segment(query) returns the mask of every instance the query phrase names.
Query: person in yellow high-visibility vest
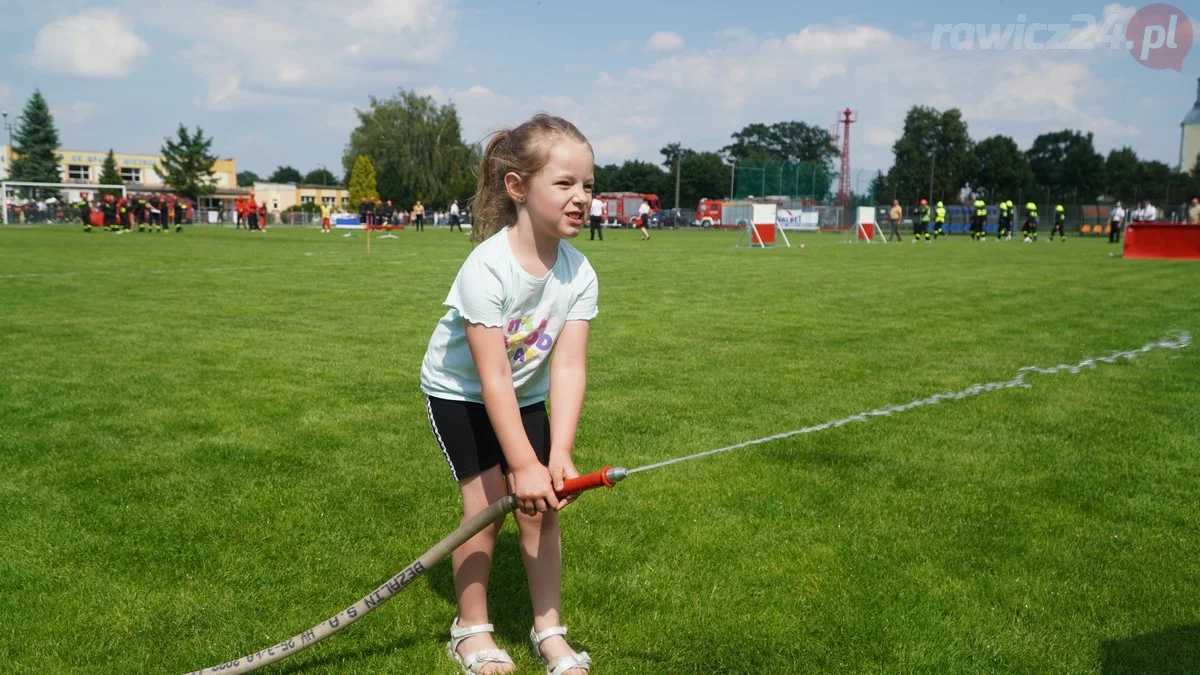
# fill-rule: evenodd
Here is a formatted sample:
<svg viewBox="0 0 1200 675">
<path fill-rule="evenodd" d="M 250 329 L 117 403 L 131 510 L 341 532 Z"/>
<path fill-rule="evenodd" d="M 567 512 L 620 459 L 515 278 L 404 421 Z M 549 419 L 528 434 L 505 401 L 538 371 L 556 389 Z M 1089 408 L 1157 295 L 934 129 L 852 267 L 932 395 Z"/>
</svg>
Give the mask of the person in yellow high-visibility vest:
<svg viewBox="0 0 1200 675">
<path fill-rule="evenodd" d="M 332 209 L 332 205 L 327 202 L 323 202 L 320 206 L 321 215 L 322 219 L 321 224 L 321 229 L 322 233 L 327 233 L 331 232 L 331 226 L 330 222 Z"/>
<path fill-rule="evenodd" d="M 946 210 L 942 201 L 938 201 L 935 208 L 933 238 L 936 240 L 939 236 L 943 236 L 944 232 L 944 227 L 946 220 Z"/>
<path fill-rule="evenodd" d="M 997 241 L 1003 241 L 1010 237 L 1011 233 L 1011 216 L 1007 200 L 1000 200 L 998 207 L 999 213 L 998 222 Z"/>
<path fill-rule="evenodd" d="M 1022 230 L 1024 237 L 1023 242 L 1028 243 L 1037 241 L 1038 208 L 1036 203 L 1029 201 L 1025 206 L 1026 218 Z"/>
<path fill-rule="evenodd" d="M 929 228 L 931 217 L 931 210 L 926 199 L 920 199 L 920 205 L 918 222 L 914 226 L 914 238 L 913 243 L 917 243 L 923 236 L 925 241 L 929 242 Z"/>
<path fill-rule="evenodd" d="M 986 203 L 980 198 L 974 199 L 974 216 L 972 224 L 972 236 L 981 241 L 986 240 L 986 229 L 987 210 Z"/>
<path fill-rule="evenodd" d="M 1049 237 L 1049 241 L 1053 241 L 1055 234 L 1059 234 L 1062 242 L 1066 242 L 1065 229 L 1065 207 L 1061 204 L 1057 204 L 1055 208 L 1054 222 L 1052 230 Z"/>
</svg>

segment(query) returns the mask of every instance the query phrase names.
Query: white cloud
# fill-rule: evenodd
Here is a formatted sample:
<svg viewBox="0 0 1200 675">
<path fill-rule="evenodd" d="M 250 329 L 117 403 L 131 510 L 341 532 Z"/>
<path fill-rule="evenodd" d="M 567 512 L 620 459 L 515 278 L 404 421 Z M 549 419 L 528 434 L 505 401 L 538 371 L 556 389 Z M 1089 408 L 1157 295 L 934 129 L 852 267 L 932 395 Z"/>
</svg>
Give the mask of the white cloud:
<svg viewBox="0 0 1200 675">
<path fill-rule="evenodd" d="M 868 127 L 866 130 L 866 142 L 872 146 L 886 148 L 890 149 L 899 137 L 895 132 L 889 129 L 881 127 Z"/>
<path fill-rule="evenodd" d="M 626 124 L 631 127 L 640 131 L 650 131 L 658 127 L 660 123 L 660 118 L 652 115 L 635 115 L 626 118 Z"/>
<path fill-rule="evenodd" d="M 613 161 L 635 157 L 638 145 L 630 134 L 618 134 L 589 139 L 599 163 L 606 158 Z"/>
<path fill-rule="evenodd" d="M 34 37 L 34 49 L 26 58 L 34 67 L 47 72 L 84 77 L 119 78 L 128 76 L 136 61 L 149 54 L 150 49 L 146 42 L 129 28 L 130 21 L 111 9 L 94 9 L 53 21 L 42 27 Z"/>
<path fill-rule="evenodd" d="M 646 47 L 651 50 L 657 52 L 664 52 L 677 50 L 683 48 L 684 44 L 684 40 L 679 34 L 672 31 L 657 31 L 650 36 L 646 43 Z"/>
<path fill-rule="evenodd" d="M 266 0 L 196 0 L 187 4 L 161 3 L 151 0 L 126 0 L 140 18 L 185 45 L 176 58 L 196 74 L 209 79 L 208 94 L 198 99 L 200 105 L 215 108 L 264 106 L 300 97 L 312 103 L 330 88 L 391 86 L 409 72 L 440 57 L 456 40 L 457 0 L 305 0 L 302 10 L 281 11 L 277 3 Z"/>
<path fill-rule="evenodd" d="M 94 117 L 96 112 L 96 104 L 91 101 L 77 101 L 70 104 L 65 108 L 55 108 L 51 111 L 55 119 L 71 125 L 78 125 L 86 123 Z"/>
</svg>

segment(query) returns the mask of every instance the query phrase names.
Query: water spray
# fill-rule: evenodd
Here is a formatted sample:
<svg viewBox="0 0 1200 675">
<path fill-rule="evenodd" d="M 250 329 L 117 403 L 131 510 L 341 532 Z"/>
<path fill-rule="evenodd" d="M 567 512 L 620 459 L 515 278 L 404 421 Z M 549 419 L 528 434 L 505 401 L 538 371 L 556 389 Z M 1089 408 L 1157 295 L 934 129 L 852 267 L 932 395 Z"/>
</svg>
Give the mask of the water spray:
<svg viewBox="0 0 1200 675">
<path fill-rule="evenodd" d="M 899 405 L 892 405 L 807 427 L 630 469 L 611 467 L 564 481 L 562 490 L 555 493 L 560 499 L 600 487 L 611 487 L 628 476 L 696 459 L 799 435 L 843 426 L 853 422 L 865 422 L 874 417 L 886 416 L 920 407 L 1004 389 L 1032 387 L 1025 379 L 1030 374 L 1054 375 L 1062 373 L 1077 374 L 1088 368 L 1095 368 L 1101 363 L 1113 364 L 1156 349 L 1179 350 L 1192 344 L 1189 332 L 1178 330 L 1134 350 L 1112 352 L 1109 356 L 1086 358 L 1075 364 L 1062 364 L 1050 367 L 1027 366 L 1019 369 L 1013 379 L 974 385 L 963 390 L 940 393 Z M 498 500 L 464 523 L 421 556 L 367 596 L 323 622 L 298 635 L 255 653 L 215 666 L 192 672 L 186 675 L 235 675 L 252 671 L 288 657 L 338 632 L 385 602 L 487 526 L 516 509 L 516 497 L 510 494 Z"/>
</svg>

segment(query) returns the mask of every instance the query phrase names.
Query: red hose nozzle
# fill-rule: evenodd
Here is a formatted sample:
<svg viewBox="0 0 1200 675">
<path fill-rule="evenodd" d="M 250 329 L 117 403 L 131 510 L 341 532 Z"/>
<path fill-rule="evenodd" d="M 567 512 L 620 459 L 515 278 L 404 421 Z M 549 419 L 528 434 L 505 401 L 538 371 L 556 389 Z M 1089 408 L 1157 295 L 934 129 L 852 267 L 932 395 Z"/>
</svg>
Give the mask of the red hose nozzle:
<svg viewBox="0 0 1200 675">
<path fill-rule="evenodd" d="M 625 478 L 628 472 L 623 468 L 605 467 L 602 470 L 573 478 L 565 479 L 561 490 L 556 491 L 556 497 L 563 498 L 588 490 L 601 487 L 613 487 L 615 483 Z"/>
</svg>

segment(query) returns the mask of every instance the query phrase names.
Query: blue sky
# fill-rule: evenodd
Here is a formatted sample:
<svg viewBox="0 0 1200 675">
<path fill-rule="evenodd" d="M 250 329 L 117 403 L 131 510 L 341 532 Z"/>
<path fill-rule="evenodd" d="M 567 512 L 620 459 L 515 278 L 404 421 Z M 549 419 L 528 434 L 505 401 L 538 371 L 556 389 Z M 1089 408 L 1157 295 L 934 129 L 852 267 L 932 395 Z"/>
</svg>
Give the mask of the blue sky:
<svg viewBox="0 0 1200 675">
<path fill-rule="evenodd" d="M 64 148 L 155 153 L 179 124 L 203 126 L 219 156 L 237 158 L 239 169 L 268 174 L 279 164 L 305 171 L 324 165 L 340 174 L 341 151 L 356 121 L 354 110 L 403 86 L 458 105 L 469 141 L 544 109 L 573 119 L 593 141 L 600 163 L 636 158 L 658 161 L 661 146 L 676 140 L 699 150 L 718 149 L 744 124 L 796 119 L 828 127 L 842 107 L 859 111 L 852 133 L 853 171 L 865 183 L 870 172 L 891 166 L 891 144 L 902 131 L 904 113 L 914 104 L 962 108 L 974 138 L 1007 133 L 1025 147 L 1041 132 L 1067 128 L 1094 131 L 1100 151 L 1128 145 L 1147 158 L 1177 163 L 1180 121 L 1196 99 L 1200 46 L 1187 53 L 1181 72 L 1147 69 L 1124 49 L 1112 50 L 1073 15 L 1088 14 L 1123 27 L 1140 5 L 1008 0 L 978 4 L 945 1 L 808 3 L 754 2 L 610 2 L 605 5 L 529 0 L 494 2 L 467 0 L 197 0 L 193 2 L 8 0 L 0 52 L 0 107 L 18 113 L 34 88 L 40 88 L 56 113 Z M 1026 23 L 1071 24 L 1077 50 L 975 49 L 932 48 L 936 24 L 1015 24 L 1022 14 Z"/>
</svg>

